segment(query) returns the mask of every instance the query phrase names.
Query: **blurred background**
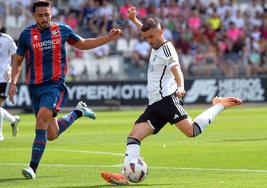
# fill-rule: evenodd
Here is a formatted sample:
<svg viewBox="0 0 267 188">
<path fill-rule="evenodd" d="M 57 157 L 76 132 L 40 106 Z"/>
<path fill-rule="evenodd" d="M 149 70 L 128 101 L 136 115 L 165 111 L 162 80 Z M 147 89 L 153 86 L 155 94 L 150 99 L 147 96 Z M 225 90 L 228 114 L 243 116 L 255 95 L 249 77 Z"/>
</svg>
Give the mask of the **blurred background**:
<svg viewBox="0 0 267 188">
<path fill-rule="evenodd" d="M 66 23 L 75 31 L 83 37 L 96 37 L 105 34 L 113 27 L 118 27 L 124 30 L 124 36 L 116 41 L 88 51 L 80 51 L 67 45 L 68 63 L 68 74 L 67 79 L 70 97 L 67 106 L 73 105 L 79 100 L 85 100 L 94 106 L 117 107 L 130 105 L 146 105 L 146 73 L 151 47 L 145 42 L 135 26 L 128 22 L 127 9 L 131 6 L 136 6 L 138 18 L 152 17 L 156 18 L 161 22 L 164 32 L 165 38 L 173 43 L 179 55 L 179 59 L 185 78 L 186 89 L 188 94 L 184 99 L 184 103 L 209 103 L 214 96 L 232 96 L 239 97 L 247 102 L 266 102 L 267 98 L 267 9 L 266 0 L 133 0 L 117 0 L 113 1 L 107 0 L 51 0 L 53 20 Z M 3 30 L 10 35 L 17 41 L 20 33 L 26 26 L 34 23 L 31 14 L 31 8 L 32 0 L 0 0 L 0 22 Z M 20 79 L 21 83 L 17 97 L 16 104 L 11 104 L 8 100 L 6 105 L 12 108 L 25 108 L 30 107 L 30 102 L 27 90 L 24 84 L 26 73 L 24 68 Z"/>
</svg>

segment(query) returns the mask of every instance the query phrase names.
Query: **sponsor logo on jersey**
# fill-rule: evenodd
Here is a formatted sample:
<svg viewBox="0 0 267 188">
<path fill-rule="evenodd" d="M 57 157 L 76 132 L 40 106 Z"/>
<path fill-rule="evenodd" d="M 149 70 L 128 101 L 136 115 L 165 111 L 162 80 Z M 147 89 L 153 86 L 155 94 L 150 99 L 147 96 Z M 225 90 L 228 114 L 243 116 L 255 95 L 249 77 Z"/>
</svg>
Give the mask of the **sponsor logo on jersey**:
<svg viewBox="0 0 267 188">
<path fill-rule="evenodd" d="M 42 48 L 43 50 L 47 49 L 51 49 L 54 48 L 54 45 L 59 44 L 60 44 L 60 39 L 56 39 L 52 40 L 48 40 L 40 42 L 33 43 L 33 47 L 34 49 L 38 48 Z"/>
</svg>

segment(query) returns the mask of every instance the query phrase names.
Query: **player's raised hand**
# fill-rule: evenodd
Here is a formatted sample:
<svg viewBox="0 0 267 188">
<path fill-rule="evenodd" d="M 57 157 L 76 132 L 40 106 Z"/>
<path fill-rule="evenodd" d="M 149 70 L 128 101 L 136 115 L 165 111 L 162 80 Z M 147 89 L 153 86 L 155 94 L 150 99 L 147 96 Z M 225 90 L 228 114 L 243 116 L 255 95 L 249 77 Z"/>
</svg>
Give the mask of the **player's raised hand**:
<svg viewBox="0 0 267 188">
<path fill-rule="evenodd" d="M 130 7 L 128 10 L 128 15 L 129 19 L 133 21 L 134 20 L 136 19 L 136 7 Z"/>
<path fill-rule="evenodd" d="M 111 29 L 108 35 L 109 35 L 110 39 L 114 40 L 122 36 L 123 34 L 122 30 L 118 28 L 115 28 Z"/>
<path fill-rule="evenodd" d="M 17 88 L 15 84 L 13 83 L 11 83 L 10 86 L 8 94 L 11 102 L 14 104 L 14 97 L 16 93 Z"/>
</svg>

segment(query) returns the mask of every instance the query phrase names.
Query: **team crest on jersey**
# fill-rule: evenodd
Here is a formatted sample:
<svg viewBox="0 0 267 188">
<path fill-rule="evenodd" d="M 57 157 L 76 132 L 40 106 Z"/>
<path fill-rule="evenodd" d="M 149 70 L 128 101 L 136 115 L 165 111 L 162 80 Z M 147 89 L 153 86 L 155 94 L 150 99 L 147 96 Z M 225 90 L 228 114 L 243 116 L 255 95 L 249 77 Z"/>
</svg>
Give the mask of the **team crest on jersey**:
<svg viewBox="0 0 267 188">
<path fill-rule="evenodd" d="M 58 30 L 54 31 L 51 33 L 55 36 L 58 36 L 59 32 Z"/>
</svg>

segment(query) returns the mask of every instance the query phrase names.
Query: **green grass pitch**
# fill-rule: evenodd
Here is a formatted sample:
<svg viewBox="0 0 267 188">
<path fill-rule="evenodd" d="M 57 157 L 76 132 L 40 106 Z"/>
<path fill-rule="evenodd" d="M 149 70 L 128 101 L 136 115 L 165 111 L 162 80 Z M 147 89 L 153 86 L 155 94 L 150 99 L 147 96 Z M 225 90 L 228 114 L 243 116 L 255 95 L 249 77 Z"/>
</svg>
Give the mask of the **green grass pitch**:
<svg viewBox="0 0 267 188">
<path fill-rule="evenodd" d="M 142 142 L 141 153 L 149 167 L 149 174 L 141 184 L 131 184 L 132 187 L 167 188 L 258 188 L 267 187 L 267 107 L 249 107 L 231 108 L 221 113 L 202 135 L 196 138 L 187 138 L 174 126 L 168 125 L 157 135 L 149 137 Z M 121 170 L 127 136 L 134 122 L 142 111 L 127 111 L 97 112 L 97 120 L 80 119 L 68 130 L 56 140 L 48 143 L 35 180 L 25 180 L 21 174 L 21 169 L 27 166 L 30 159 L 32 142 L 34 137 L 34 118 L 32 114 L 21 115 L 20 129 L 15 139 L 11 135 L 11 129 L 6 121 L 4 125 L 4 132 L 5 140 L 0 143 L 0 187 L 5 188 L 9 187 L 26 188 L 39 187 L 67 188 L 74 187 L 82 188 L 103 187 L 113 187 L 102 180 L 99 173 L 104 170 L 117 172 Z M 191 117 L 195 118 L 204 108 L 191 108 L 187 110 Z"/>
</svg>

